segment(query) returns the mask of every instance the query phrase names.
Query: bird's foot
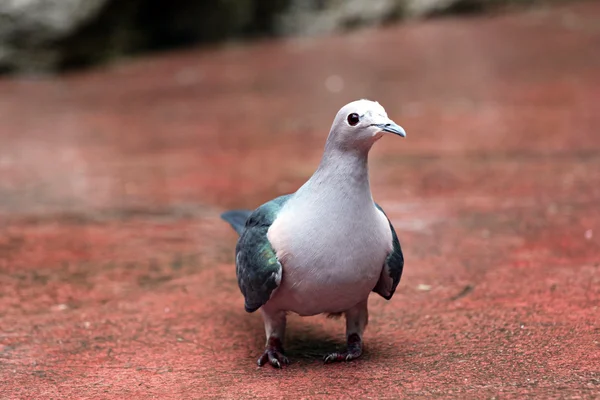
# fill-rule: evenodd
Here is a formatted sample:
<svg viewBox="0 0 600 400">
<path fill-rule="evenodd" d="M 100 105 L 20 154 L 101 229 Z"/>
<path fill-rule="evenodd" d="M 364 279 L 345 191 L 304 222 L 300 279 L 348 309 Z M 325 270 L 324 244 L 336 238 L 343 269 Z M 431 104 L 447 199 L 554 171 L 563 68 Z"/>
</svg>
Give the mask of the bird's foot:
<svg viewBox="0 0 600 400">
<path fill-rule="evenodd" d="M 341 361 L 350 361 L 359 357 L 362 353 L 362 341 L 359 335 L 353 332 L 348 338 L 347 343 L 347 347 L 346 351 L 340 353 L 336 352 L 329 354 L 324 357 L 324 362 L 329 363 Z"/>
<path fill-rule="evenodd" d="M 283 354 L 283 349 L 282 345 L 281 340 L 277 338 L 272 337 L 268 339 L 267 347 L 264 352 L 258 360 L 257 362 L 258 366 L 262 367 L 268 361 L 273 367 L 278 368 L 282 368 L 283 365 L 288 365 L 289 361 L 287 357 Z"/>
</svg>

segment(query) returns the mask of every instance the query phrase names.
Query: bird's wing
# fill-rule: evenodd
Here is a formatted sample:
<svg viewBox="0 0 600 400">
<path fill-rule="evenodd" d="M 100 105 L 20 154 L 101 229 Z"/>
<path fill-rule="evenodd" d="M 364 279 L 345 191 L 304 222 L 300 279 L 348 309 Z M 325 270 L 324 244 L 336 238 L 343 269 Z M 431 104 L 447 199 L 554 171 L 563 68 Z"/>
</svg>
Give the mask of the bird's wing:
<svg viewBox="0 0 600 400">
<path fill-rule="evenodd" d="M 245 226 L 236 246 L 236 269 L 238 284 L 245 298 L 245 308 L 247 312 L 254 312 L 269 300 L 274 290 L 279 286 L 282 275 L 282 267 L 277 258 L 276 254 L 267 237 L 268 230 L 276 218 L 279 212 L 291 195 L 284 195 L 264 204 L 255 210 L 246 221 Z"/>
<path fill-rule="evenodd" d="M 393 247 L 391 251 L 387 257 L 378 282 L 373 290 L 387 300 L 391 299 L 400 281 L 404 265 L 404 259 L 399 240 L 393 227 L 388 217 L 388 220 L 392 235 Z M 375 204 L 378 210 L 382 212 L 384 216 L 387 216 L 381 207 L 377 204 Z"/>
</svg>

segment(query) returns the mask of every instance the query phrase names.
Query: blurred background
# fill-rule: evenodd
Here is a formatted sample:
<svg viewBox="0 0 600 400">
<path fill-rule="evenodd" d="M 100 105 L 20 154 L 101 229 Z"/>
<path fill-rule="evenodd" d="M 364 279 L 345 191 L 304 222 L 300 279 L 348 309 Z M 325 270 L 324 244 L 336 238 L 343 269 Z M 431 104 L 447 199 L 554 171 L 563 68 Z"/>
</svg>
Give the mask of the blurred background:
<svg viewBox="0 0 600 400">
<path fill-rule="evenodd" d="M 45 72 L 88 66 L 142 53 L 202 44 L 250 40 L 267 37 L 311 36 L 349 31 L 363 26 L 378 26 L 403 20 L 452 14 L 471 14 L 504 10 L 509 7 L 537 7 L 560 1 L 544 0 L 361 0 L 227 0 L 201 1 L 183 0 L 173 4 L 155 0 L 4 0 L 0 6 L 0 70 L 5 71 Z"/>
<path fill-rule="evenodd" d="M 17 398 L 101 396 L 197 396 L 223 398 L 326 394 L 394 397 L 439 395 L 562 398 L 598 395 L 600 276 L 600 5 L 598 1 L 492 0 L 176 0 L 0 0 L 0 398 Z M 379 101 L 408 134 L 406 139 L 384 138 L 371 150 L 370 163 L 372 194 L 394 223 L 406 255 L 406 270 L 392 302 L 372 296 L 366 355 L 360 362 L 323 370 L 320 355 L 344 343 L 342 324 L 322 318 L 290 320 L 288 354 L 294 362 L 285 376 L 253 368 L 264 342 L 260 317 L 244 313 L 233 264 L 236 235 L 218 215 L 229 208 L 254 208 L 275 196 L 295 191 L 316 169 L 333 116 L 345 104 L 361 97 Z"/>
</svg>

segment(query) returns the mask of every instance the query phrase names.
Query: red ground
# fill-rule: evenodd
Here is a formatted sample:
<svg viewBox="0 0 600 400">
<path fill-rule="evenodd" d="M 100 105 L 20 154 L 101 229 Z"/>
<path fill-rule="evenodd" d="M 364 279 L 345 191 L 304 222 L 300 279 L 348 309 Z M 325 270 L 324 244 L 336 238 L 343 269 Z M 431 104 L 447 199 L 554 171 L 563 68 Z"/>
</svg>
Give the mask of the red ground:
<svg viewBox="0 0 600 400">
<path fill-rule="evenodd" d="M 489 18 L 443 19 L 313 41 L 292 41 L 171 54 L 122 63 L 106 69 L 54 79 L 0 80 L 0 399 L 63 398 L 321 397 L 326 394 L 343 397 L 569 398 L 600 397 L 600 3 L 589 4 Z M 321 355 L 343 343 L 343 323 L 319 317 L 304 319 L 292 316 L 287 340 L 292 366 L 282 371 L 255 367 L 264 341 L 260 316 L 245 314 L 233 267 L 234 232 L 217 217 L 225 208 L 253 206 L 299 186 L 315 169 L 332 117 L 342 104 L 362 96 L 378 100 L 408 132 L 408 139 L 387 138 L 378 143 L 371 157 L 372 190 L 394 223 L 406 253 L 406 270 L 398 291 L 391 302 L 372 296 L 365 357 L 354 363 L 322 365 Z M 325 81 L 337 74 L 345 84 L 340 92 L 328 92 Z"/>
</svg>

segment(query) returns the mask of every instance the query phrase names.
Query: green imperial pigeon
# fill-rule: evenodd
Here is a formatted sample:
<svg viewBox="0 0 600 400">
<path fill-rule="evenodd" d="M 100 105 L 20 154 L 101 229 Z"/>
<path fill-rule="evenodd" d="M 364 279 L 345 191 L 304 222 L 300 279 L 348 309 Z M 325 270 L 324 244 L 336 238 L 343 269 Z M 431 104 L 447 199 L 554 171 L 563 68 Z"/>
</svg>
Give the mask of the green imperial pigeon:
<svg viewBox="0 0 600 400">
<path fill-rule="evenodd" d="M 259 367 L 268 362 L 278 368 L 290 362 L 284 354 L 283 345 L 287 312 L 293 312 L 303 316 L 322 314 L 345 314 L 347 347 L 343 352 L 335 352 L 324 357 L 325 362 L 356 360 L 362 353 L 363 345 L 362 337 L 368 321 L 367 303 L 369 294 L 374 291 L 386 299 L 391 299 L 400 280 L 404 263 L 401 247 L 394 229 L 381 207 L 374 202 L 370 188 L 368 170 L 368 154 L 373 144 L 388 132 L 405 138 L 405 130 L 389 119 L 385 110 L 379 103 L 366 100 L 358 100 L 343 106 L 334 119 L 319 166 L 310 179 L 293 194 L 284 195 L 262 205 L 253 211 L 235 210 L 226 212 L 222 216 L 240 235 L 236 248 L 236 270 L 239 287 L 245 298 L 245 308 L 248 313 L 261 309 L 267 338 L 265 351 L 258 360 Z"/>
</svg>

